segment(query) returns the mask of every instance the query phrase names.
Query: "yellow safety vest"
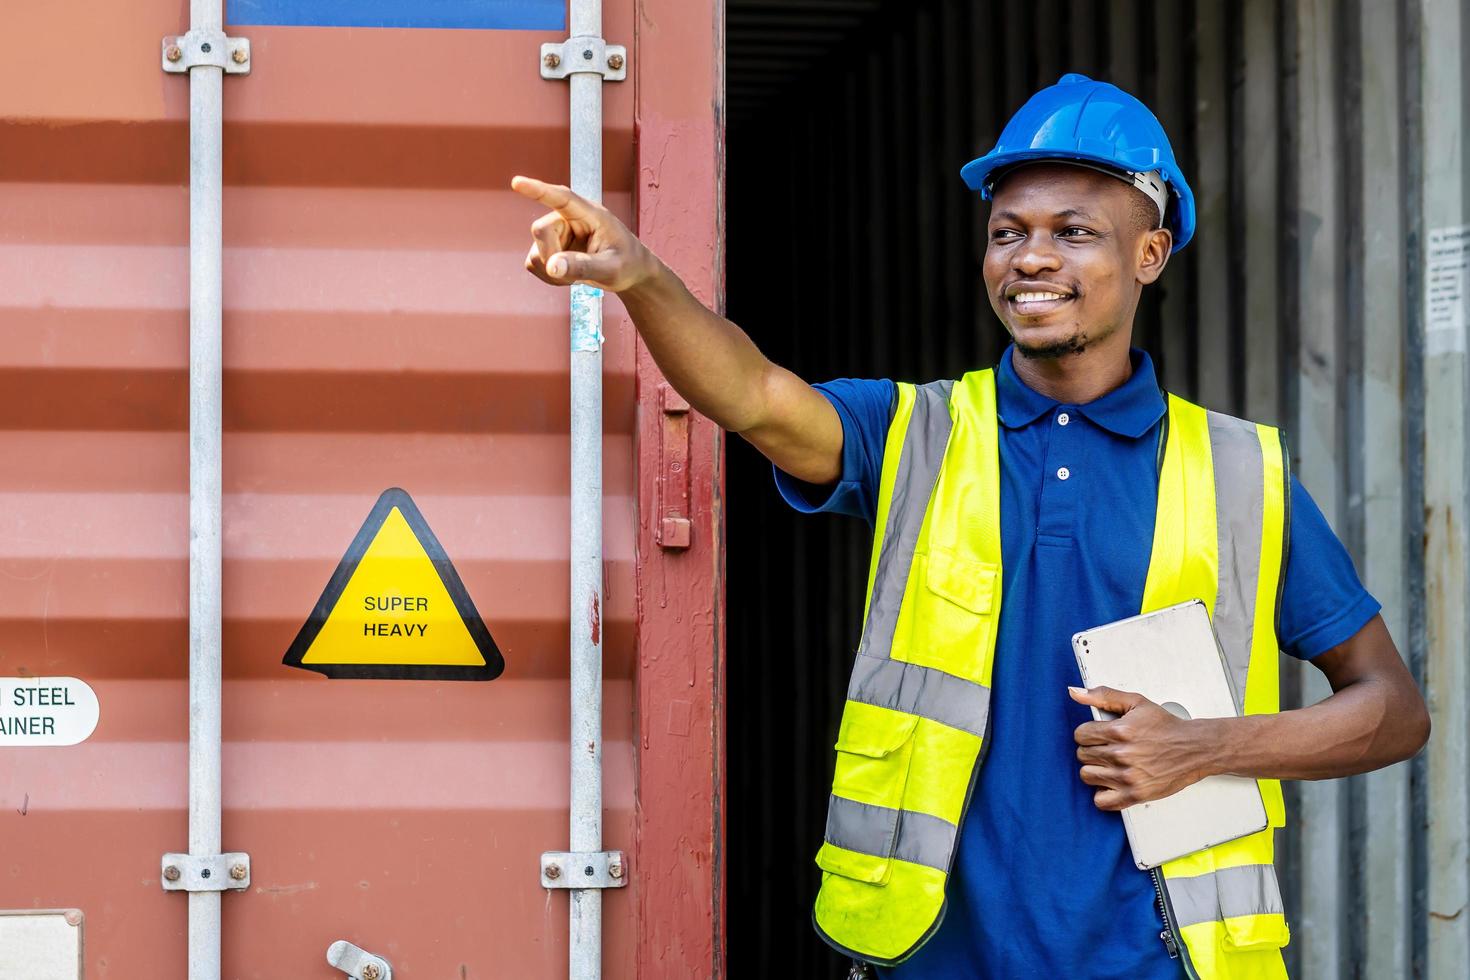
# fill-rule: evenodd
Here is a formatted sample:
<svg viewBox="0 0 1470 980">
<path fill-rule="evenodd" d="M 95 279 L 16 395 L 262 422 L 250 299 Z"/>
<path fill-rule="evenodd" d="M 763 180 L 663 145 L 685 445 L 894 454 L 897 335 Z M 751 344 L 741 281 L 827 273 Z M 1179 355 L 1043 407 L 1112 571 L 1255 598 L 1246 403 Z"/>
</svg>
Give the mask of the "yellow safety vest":
<svg viewBox="0 0 1470 980">
<path fill-rule="evenodd" d="M 841 721 L 825 839 L 815 860 L 824 872 L 813 915 L 817 930 L 829 944 L 861 960 L 892 966 L 916 952 L 939 927 L 958 834 L 983 757 L 988 730 L 990 686 L 1002 592 L 998 426 L 992 370 L 921 386 L 901 384 L 886 442 L 863 629 Z M 1211 614 L 1246 715 L 1279 711 L 1278 649 L 1275 626 L 1288 520 L 1288 468 L 1278 430 L 1214 413 L 1170 394 L 1160 467 L 1156 525 L 1141 612 L 1201 599 Z M 1280 950 L 1290 939 L 1273 862 L 1274 829 L 1286 824 L 1279 781 L 1259 780 L 1271 825 L 1265 831 L 1171 861 L 1155 873 L 1171 939 L 1183 945 L 1185 971 L 1200 980 L 1271 980 L 1287 977 Z"/>
</svg>

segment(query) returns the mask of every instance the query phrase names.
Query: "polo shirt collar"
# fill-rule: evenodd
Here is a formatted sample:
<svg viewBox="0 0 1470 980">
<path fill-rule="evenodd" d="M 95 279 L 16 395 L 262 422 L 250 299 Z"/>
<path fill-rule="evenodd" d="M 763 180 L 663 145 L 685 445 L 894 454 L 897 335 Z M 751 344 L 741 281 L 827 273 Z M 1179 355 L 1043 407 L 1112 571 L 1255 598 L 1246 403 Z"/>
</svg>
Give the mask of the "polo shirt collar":
<svg viewBox="0 0 1470 980">
<path fill-rule="evenodd" d="M 1150 357 L 1146 352 L 1135 348 L 1130 350 L 1133 371 L 1128 380 L 1118 388 L 1087 404 L 1075 406 L 1076 410 L 1101 427 L 1120 436 L 1137 439 L 1148 433 L 1164 414 L 1166 407 Z M 1030 388 L 1016 374 L 1012 364 L 1013 344 L 1003 352 L 996 373 L 997 411 L 1001 424 L 1011 429 L 1023 428 L 1058 406 L 1057 401 Z"/>
</svg>

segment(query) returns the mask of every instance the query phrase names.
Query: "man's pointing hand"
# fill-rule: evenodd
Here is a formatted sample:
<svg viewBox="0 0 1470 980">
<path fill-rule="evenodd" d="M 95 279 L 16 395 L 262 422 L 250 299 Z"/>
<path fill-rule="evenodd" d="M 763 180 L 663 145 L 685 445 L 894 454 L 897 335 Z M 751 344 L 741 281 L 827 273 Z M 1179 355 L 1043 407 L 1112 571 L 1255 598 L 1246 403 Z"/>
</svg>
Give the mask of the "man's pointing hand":
<svg viewBox="0 0 1470 980">
<path fill-rule="evenodd" d="M 533 242 L 525 262 L 526 270 L 549 284 L 564 286 L 583 281 L 616 293 L 644 282 L 658 270 L 658 260 L 628 229 L 622 222 L 602 205 L 589 201 L 562 185 L 552 184 L 524 176 L 515 176 L 511 183 L 513 190 L 551 209 L 531 225 Z"/>
<path fill-rule="evenodd" d="M 606 208 L 583 198 L 566 187 L 516 175 L 512 189 L 549 209 L 532 224 L 532 243 L 524 267 L 542 281 L 563 287 L 581 281 L 616 293 L 653 358 L 671 386 L 688 400 L 693 408 L 722 427 L 747 439 L 779 468 L 799 480 L 819 484 L 833 482 L 842 474 L 842 421 L 826 398 L 791 372 L 769 361 L 741 329 L 703 304 L 667 266 Z"/>
</svg>

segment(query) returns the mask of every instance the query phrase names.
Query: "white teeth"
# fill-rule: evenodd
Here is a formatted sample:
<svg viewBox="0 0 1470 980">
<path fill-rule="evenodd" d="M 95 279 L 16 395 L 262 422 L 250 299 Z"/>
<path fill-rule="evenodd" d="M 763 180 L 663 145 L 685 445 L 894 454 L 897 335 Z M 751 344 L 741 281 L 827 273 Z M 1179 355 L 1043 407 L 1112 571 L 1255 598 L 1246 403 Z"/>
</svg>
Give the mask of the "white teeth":
<svg viewBox="0 0 1470 980">
<path fill-rule="evenodd" d="M 1039 302 L 1064 299 L 1065 295 L 1052 292 L 1025 292 L 1017 294 L 1014 298 L 1014 301 L 1023 303 L 1030 302 Z"/>
</svg>

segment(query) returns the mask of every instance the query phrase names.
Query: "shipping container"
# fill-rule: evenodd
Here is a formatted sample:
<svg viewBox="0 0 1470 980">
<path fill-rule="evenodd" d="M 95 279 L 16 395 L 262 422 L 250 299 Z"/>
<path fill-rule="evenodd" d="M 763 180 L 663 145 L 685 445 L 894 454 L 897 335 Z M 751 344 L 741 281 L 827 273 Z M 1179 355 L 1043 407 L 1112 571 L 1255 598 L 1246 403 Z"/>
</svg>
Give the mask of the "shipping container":
<svg viewBox="0 0 1470 980">
<path fill-rule="evenodd" d="M 836 727 L 859 621 L 869 536 L 859 524 L 796 518 L 776 500 L 767 463 L 731 440 L 727 570 L 723 440 L 669 392 L 613 296 L 604 324 L 603 596 L 595 611 L 570 593 L 568 298 L 520 269 L 536 207 L 507 190 L 512 173 L 569 179 L 567 82 L 547 79 L 544 50 L 570 33 L 564 0 L 228 0 L 225 33 L 249 42 L 248 71 L 223 78 L 223 851 L 248 855 L 247 887 L 220 896 L 223 978 L 333 978 L 326 948 L 342 939 L 384 958 L 399 979 L 556 978 L 569 974 L 568 896 L 539 875 L 543 853 L 568 849 L 570 641 L 595 627 L 604 656 L 604 846 L 626 853 L 626 885 L 602 891 L 602 973 L 609 977 L 836 977 L 844 966 L 809 926 Z M 1468 0 L 1054 0 L 986 5 L 974 0 L 605 0 L 602 37 L 627 49 L 626 80 L 604 82 L 603 198 L 713 308 L 724 309 L 725 116 L 729 88 L 731 314 L 772 357 L 814 380 L 846 374 L 926 380 L 992 361 L 1004 342 L 978 281 L 983 214 L 956 176 L 1030 92 L 1072 69 L 1117 82 L 1150 102 L 1172 135 L 1201 202 L 1202 232 L 1140 309 L 1139 336 L 1174 391 L 1287 427 L 1298 471 L 1348 545 L 1432 706 L 1435 739 L 1416 760 L 1363 778 L 1297 786 L 1280 850 L 1296 978 L 1462 977 L 1470 952 L 1470 820 L 1465 327 L 1429 302 L 1470 219 Z M 0 979 L 188 977 L 188 898 L 164 877 L 164 855 L 190 851 L 190 89 L 163 42 L 190 29 L 189 3 L 52 1 L 0 13 L 0 637 L 0 696 L 97 698 L 97 728 L 75 746 L 0 746 Z M 505 662 L 488 682 L 330 677 L 284 664 L 384 492 L 404 490 Z M 1291 705 L 1325 694 L 1314 671 L 1284 673 Z M 8 726 L 46 714 L 0 710 Z M 724 588 L 730 583 L 728 685 Z"/>
<path fill-rule="evenodd" d="M 626 853 L 625 885 L 602 893 L 605 976 L 710 977 L 720 968 L 722 786 L 719 432 L 664 398 L 659 376 L 614 297 L 606 303 L 603 503 L 605 604 L 591 607 L 569 596 L 568 294 L 533 280 L 522 267 L 537 206 L 508 189 L 513 173 L 568 180 L 568 82 L 542 78 L 543 46 L 568 37 L 561 0 L 419 3 L 229 2 L 224 31 L 251 46 L 223 81 L 223 852 L 248 854 L 248 888 L 222 893 L 223 959 L 215 978 L 343 977 L 324 957 L 338 939 L 384 958 L 399 979 L 567 976 L 568 893 L 543 886 L 540 855 L 568 848 L 569 737 L 568 632 L 583 617 L 604 651 L 605 847 Z M 0 678 L 78 678 L 97 696 L 97 728 L 79 745 L 0 748 L 0 978 L 184 978 L 187 974 L 186 895 L 165 888 L 162 855 L 189 850 L 190 584 L 190 79 L 168 68 L 169 38 L 190 30 L 187 2 L 106 3 L 9 4 L 0 15 L 0 538 Z M 721 21 L 716 8 L 666 0 L 607 0 L 602 36 L 627 50 L 626 81 L 604 81 L 604 198 L 708 303 L 721 302 Z M 504 674 L 488 682 L 331 677 L 282 662 L 380 495 L 394 487 L 409 495 L 505 661 Z M 660 517 L 689 521 L 688 543 L 659 537 Z"/>
</svg>

